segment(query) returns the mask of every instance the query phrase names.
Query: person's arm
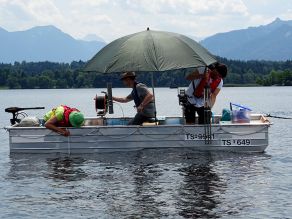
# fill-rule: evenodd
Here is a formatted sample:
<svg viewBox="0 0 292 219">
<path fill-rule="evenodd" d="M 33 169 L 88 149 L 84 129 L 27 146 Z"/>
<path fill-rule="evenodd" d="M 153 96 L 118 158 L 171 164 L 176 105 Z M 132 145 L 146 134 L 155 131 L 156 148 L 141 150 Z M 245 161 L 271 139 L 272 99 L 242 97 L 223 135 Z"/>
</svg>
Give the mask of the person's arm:
<svg viewBox="0 0 292 219">
<path fill-rule="evenodd" d="M 132 101 L 127 97 L 112 97 L 113 101 L 119 102 L 122 103 L 126 103 L 130 101 Z"/>
<path fill-rule="evenodd" d="M 70 132 L 68 130 L 64 129 L 62 129 L 56 126 L 56 125 L 58 121 L 56 116 L 53 116 L 52 118 L 48 120 L 45 124 L 45 127 L 51 130 L 64 136 L 69 136 L 70 134 Z"/>
<path fill-rule="evenodd" d="M 216 98 L 220 91 L 219 87 L 218 89 L 217 87 L 214 92 L 211 94 L 210 99 L 211 105 L 211 109 L 213 107 L 216 101 Z"/>
<path fill-rule="evenodd" d="M 140 112 L 144 109 L 144 107 L 152 101 L 153 101 L 153 94 L 149 92 L 148 92 L 141 104 L 137 107 L 137 111 Z"/>
<path fill-rule="evenodd" d="M 201 78 L 202 76 L 197 69 L 195 71 L 188 75 L 187 74 L 186 80 L 190 80 L 191 81 Z"/>
<path fill-rule="evenodd" d="M 186 80 L 188 80 L 192 81 L 197 79 L 206 78 L 210 75 L 208 75 L 208 70 L 207 72 L 205 67 L 198 67 L 200 68 L 196 68 L 191 74 L 187 75 Z"/>
</svg>

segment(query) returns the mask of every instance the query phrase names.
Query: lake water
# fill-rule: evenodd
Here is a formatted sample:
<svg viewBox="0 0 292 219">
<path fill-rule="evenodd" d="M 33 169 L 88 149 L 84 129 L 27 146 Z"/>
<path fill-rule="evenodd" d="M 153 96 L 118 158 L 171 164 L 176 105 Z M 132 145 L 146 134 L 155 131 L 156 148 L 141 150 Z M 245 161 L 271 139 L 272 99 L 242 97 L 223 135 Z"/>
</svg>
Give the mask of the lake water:
<svg viewBox="0 0 292 219">
<path fill-rule="evenodd" d="M 198 153 L 187 150 L 144 150 L 132 152 L 106 153 L 100 154 L 65 156 L 59 157 L 55 155 L 18 155 L 9 153 L 8 135 L 3 128 L 0 132 L 0 218 L 161 218 L 292 218 L 292 120 L 271 119 L 274 124 L 270 129 L 270 143 L 265 153 L 261 154 L 213 153 Z M 0 90 L 0 126 L 3 127 L 9 123 L 10 115 L 4 112 L 5 107 L 16 106 L 27 107 L 44 106 L 47 110 L 29 111 L 29 114 L 41 116 L 49 109 L 60 104 L 65 104 L 79 108 L 88 116 L 95 116 L 93 97 L 102 89 L 75 89 L 71 90 Z M 271 87 L 267 88 L 224 88 L 219 95 L 214 111 L 219 114 L 223 108 L 228 108 L 230 101 L 248 106 L 256 112 L 269 113 L 273 115 L 292 117 L 292 87 Z M 177 91 L 159 87 L 156 91 L 158 115 L 176 116 L 181 113 L 177 98 Z M 115 106 L 115 116 L 130 116 L 136 113 L 132 103 L 122 105 L 123 113 L 119 106 Z M 113 93 L 117 96 L 123 96 L 129 93 L 130 89 L 114 89 Z"/>
</svg>

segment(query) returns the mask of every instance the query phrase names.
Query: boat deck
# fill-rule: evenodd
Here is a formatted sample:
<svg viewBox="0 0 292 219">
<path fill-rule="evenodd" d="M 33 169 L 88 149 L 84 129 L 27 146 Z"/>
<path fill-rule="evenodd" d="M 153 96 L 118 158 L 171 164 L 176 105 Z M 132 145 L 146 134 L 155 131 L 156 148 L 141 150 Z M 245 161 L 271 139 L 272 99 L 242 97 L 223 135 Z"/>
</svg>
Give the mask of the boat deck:
<svg viewBox="0 0 292 219">
<path fill-rule="evenodd" d="M 86 117 L 84 126 L 127 126 L 128 122 L 132 119 L 130 117 L 116 118 L 109 118 L 103 117 L 105 118 L 87 118 Z M 265 117 L 261 114 L 252 114 L 250 120 L 250 122 L 244 123 L 235 123 L 231 121 L 221 121 L 221 116 L 219 115 L 215 115 L 214 117 L 211 125 L 244 125 L 257 125 L 270 124 L 270 121 Z M 201 126 L 203 125 L 195 124 L 186 124 L 184 119 L 181 117 L 169 117 L 159 116 L 161 117 L 157 117 L 157 120 L 153 119 L 152 120 L 151 122 L 146 122 L 141 125 L 143 126 L 159 126 L 184 125 Z"/>
</svg>

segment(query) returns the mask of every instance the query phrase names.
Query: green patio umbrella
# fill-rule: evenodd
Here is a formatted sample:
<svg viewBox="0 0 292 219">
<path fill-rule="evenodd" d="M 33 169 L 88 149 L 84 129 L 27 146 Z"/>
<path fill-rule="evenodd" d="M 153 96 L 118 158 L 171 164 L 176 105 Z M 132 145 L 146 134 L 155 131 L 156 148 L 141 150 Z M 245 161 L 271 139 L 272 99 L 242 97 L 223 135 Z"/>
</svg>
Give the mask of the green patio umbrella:
<svg viewBox="0 0 292 219">
<path fill-rule="evenodd" d="M 97 53 L 86 65 L 83 71 L 102 73 L 116 73 L 128 71 L 143 72 L 152 72 L 152 89 L 154 97 L 155 115 L 155 119 L 157 122 L 156 114 L 156 110 L 154 86 L 154 81 L 153 76 L 154 72 L 160 72 L 172 70 L 184 69 L 208 66 L 217 62 L 213 56 L 208 51 L 195 41 L 183 35 L 175 33 L 159 31 L 154 31 L 147 29 L 147 30 L 122 37 L 110 43 Z M 110 112 L 113 113 L 112 104 L 112 100 L 110 100 Z M 111 98 L 111 90 L 109 95 Z"/>
<path fill-rule="evenodd" d="M 208 66 L 217 62 L 213 56 L 208 51 L 195 41 L 183 35 L 175 33 L 159 31 L 153 31 L 148 29 L 145 31 L 136 33 L 122 37 L 110 43 L 97 53 L 85 66 L 84 71 L 104 73 L 122 72 L 129 71 L 158 72 L 170 70 L 184 69 L 204 66 Z"/>
</svg>

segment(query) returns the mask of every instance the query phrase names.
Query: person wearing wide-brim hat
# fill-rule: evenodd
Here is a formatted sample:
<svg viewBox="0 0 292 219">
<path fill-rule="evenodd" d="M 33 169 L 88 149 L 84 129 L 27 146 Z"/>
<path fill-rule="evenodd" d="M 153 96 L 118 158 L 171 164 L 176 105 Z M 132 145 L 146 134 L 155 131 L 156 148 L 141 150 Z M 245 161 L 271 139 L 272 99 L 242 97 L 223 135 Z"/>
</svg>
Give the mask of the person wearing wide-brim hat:
<svg viewBox="0 0 292 219">
<path fill-rule="evenodd" d="M 73 127 L 77 128 L 81 127 L 84 123 L 84 116 L 78 109 L 69 107 L 64 105 L 61 105 L 57 107 L 46 113 L 44 117 L 45 125 L 45 127 L 64 136 L 69 136 L 70 134 L 69 130 L 60 128 L 61 127 Z"/>
<path fill-rule="evenodd" d="M 122 80 L 125 86 L 133 89 L 132 90 L 132 91 L 128 96 L 124 97 L 113 97 L 113 100 L 118 102 L 125 103 L 129 102 L 133 100 L 134 101 L 137 112 L 135 116 L 128 124 L 131 125 L 140 125 L 144 122 L 148 121 L 152 118 L 155 117 L 155 110 L 153 94 L 151 93 L 145 84 L 140 83 L 136 81 L 136 76 L 135 72 L 126 72 L 121 75 L 120 81 L 121 80 Z"/>
</svg>

